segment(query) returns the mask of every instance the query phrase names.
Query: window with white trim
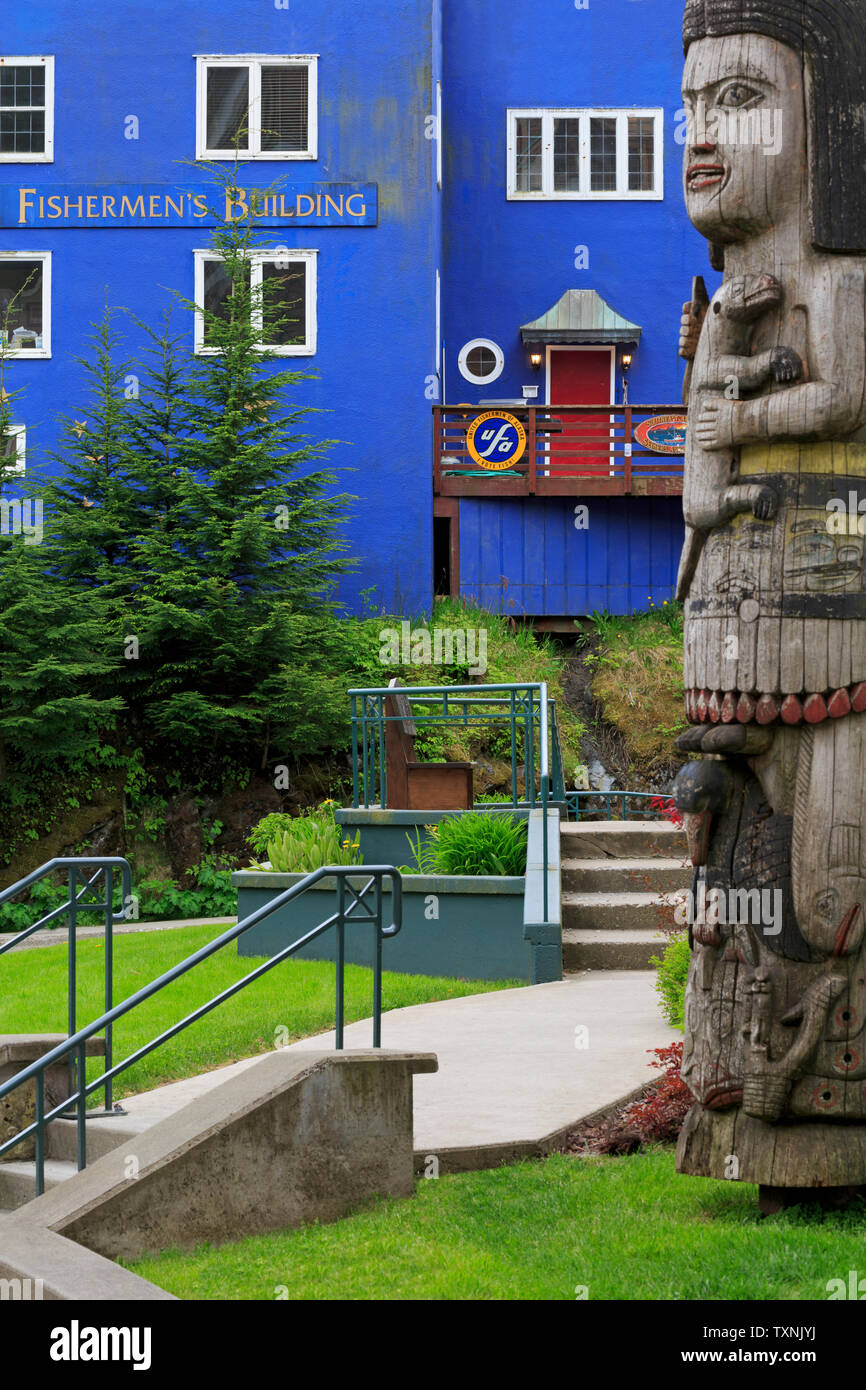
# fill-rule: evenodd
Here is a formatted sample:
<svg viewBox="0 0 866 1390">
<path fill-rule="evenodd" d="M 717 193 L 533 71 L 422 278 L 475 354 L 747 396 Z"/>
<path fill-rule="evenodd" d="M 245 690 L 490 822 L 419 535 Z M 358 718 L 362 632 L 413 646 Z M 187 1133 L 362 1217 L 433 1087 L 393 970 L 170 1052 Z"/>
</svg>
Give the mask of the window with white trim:
<svg viewBox="0 0 866 1390">
<path fill-rule="evenodd" d="M 530 108 L 508 110 L 508 199 L 563 200 L 657 200 L 663 198 L 663 110 L 655 109 L 567 108 Z"/>
<path fill-rule="evenodd" d="M 468 381 L 476 385 L 490 384 L 499 378 L 504 370 L 505 360 L 503 351 L 494 341 L 483 338 L 468 341 L 458 354 L 458 366 L 462 376 Z"/>
<path fill-rule="evenodd" d="M 9 351 L 17 357 L 28 358 L 48 358 L 51 354 L 50 330 L 51 312 L 51 252 L 0 252 L 0 340 Z"/>
<path fill-rule="evenodd" d="M 317 159 L 318 59 L 316 55 L 273 56 L 255 55 L 197 57 L 197 158 L 256 160 L 313 160 Z"/>
<path fill-rule="evenodd" d="M 275 250 L 258 250 L 247 253 L 247 286 L 252 290 L 252 319 L 259 347 L 284 356 L 312 356 L 316 353 L 317 331 L 317 250 L 288 250 L 283 247 Z M 222 259 L 212 251 L 196 250 L 195 255 L 195 301 L 198 308 L 195 317 L 195 352 L 200 355 L 221 351 L 209 338 L 208 316 L 225 317 L 234 290 L 231 276 Z"/>
<path fill-rule="evenodd" d="M 0 61 L 0 163 L 53 163 L 54 58 L 49 56 L 1 56 Z"/>
<path fill-rule="evenodd" d="M 0 477 L 7 473 L 15 473 L 24 474 L 26 465 L 26 429 L 24 425 L 12 424 L 0 436 Z"/>
</svg>

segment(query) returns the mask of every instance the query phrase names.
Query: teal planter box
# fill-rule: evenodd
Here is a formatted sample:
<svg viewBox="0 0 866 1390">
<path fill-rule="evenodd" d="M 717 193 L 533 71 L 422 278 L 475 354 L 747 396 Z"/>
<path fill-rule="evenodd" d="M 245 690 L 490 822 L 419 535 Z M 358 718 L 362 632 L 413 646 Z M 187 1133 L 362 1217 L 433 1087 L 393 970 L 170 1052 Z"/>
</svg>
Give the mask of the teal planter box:
<svg viewBox="0 0 866 1390">
<path fill-rule="evenodd" d="M 407 876 L 403 880 L 403 924 L 399 935 L 383 942 L 383 964 L 386 971 L 482 980 L 530 979 L 532 953 L 523 933 L 525 879 Z M 270 957 L 336 912 L 335 880 L 325 880 L 243 935 L 238 942 L 239 956 Z M 303 879 L 304 875 L 241 871 L 232 876 L 238 888 L 239 921 Z M 369 924 L 346 925 L 346 961 L 372 967 L 374 930 Z M 336 930 L 332 930 L 297 953 L 296 959 L 334 961 L 336 950 Z M 386 915 L 390 898 L 387 884 L 384 898 Z M 361 867 L 357 884 L 365 882 Z"/>
<path fill-rule="evenodd" d="M 392 972 L 484 980 L 520 979 L 532 984 L 562 979 L 559 810 L 548 810 L 547 912 L 544 907 L 542 811 L 526 809 L 529 820 L 527 873 L 525 877 L 403 876 L 403 924 L 398 936 L 383 941 L 383 968 Z M 335 879 L 325 879 L 238 938 L 239 956 L 270 958 L 336 913 L 337 903 Z M 238 892 L 238 919 L 242 920 L 306 877 L 245 869 L 231 875 Z M 348 817 L 387 816 L 388 822 L 370 829 L 403 836 L 410 825 L 433 822 L 448 813 L 344 811 L 337 816 L 346 827 L 359 825 Z M 368 923 L 346 924 L 346 961 L 372 967 L 375 929 Z M 297 953 L 296 959 L 335 961 L 337 931 L 332 929 Z M 364 853 L 365 863 L 400 866 L 410 855 Z M 390 885 L 385 882 L 385 915 L 390 901 Z M 358 867 L 357 886 L 365 882 L 363 865 Z"/>
</svg>

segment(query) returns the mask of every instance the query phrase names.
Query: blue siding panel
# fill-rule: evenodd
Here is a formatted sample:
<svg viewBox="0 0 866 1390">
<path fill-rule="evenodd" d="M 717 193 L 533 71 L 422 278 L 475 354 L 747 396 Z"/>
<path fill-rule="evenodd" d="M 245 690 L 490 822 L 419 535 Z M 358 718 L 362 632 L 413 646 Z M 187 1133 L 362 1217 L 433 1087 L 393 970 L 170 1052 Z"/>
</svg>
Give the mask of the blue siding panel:
<svg viewBox="0 0 866 1390">
<path fill-rule="evenodd" d="M 591 500 L 589 530 L 575 529 L 573 499 L 463 499 L 460 505 L 461 595 L 499 613 L 536 616 L 587 615 L 598 609 L 621 615 L 673 600 L 682 535 L 681 505 L 679 498 L 600 498 Z"/>
</svg>

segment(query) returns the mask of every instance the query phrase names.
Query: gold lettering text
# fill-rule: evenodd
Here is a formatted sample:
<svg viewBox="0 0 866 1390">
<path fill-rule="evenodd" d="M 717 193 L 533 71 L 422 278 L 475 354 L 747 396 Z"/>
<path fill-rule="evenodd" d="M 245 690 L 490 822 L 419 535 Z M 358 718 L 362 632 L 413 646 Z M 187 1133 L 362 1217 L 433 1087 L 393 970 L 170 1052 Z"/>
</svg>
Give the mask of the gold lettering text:
<svg viewBox="0 0 866 1390">
<path fill-rule="evenodd" d="M 36 188 L 19 188 L 19 224 L 26 224 L 27 215 L 32 205 L 31 200 L 27 195 L 36 194 Z"/>
<path fill-rule="evenodd" d="M 239 220 L 250 213 L 244 190 L 236 190 L 240 197 L 233 199 L 227 190 L 226 197 L 225 220 L 230 221 Z M 233 209 L 238 209 L 237 213 Z"/>
</svg>

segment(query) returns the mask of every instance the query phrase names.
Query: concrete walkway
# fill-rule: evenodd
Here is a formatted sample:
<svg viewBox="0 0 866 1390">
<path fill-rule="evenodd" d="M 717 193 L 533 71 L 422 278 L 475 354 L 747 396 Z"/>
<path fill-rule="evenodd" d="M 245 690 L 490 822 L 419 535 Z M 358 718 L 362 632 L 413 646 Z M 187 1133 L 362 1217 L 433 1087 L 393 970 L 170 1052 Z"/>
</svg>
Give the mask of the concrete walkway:
<svg viewBox="0 0 866 1390">
<path fill-rule="evenodd" d="M 555 983 L 409 1007 L 383 1015 L 382 1044 L 388 1050 L 437 1053 L 439 1072 L 415 1077 L 415 1150 L 418 1163 L 435 1154 L 443 1172 L 489 1166 L 497 1162 L 549 1152 L 573 1124 L 627 1097 L 658 1076 L 650 1070 L 647 1049 L 665 1046 L 679 1036 L 663 1022 L 651 971 L 590 971 Z M 185 1103 L 261 1060 L 254 1058 L 123 1100 L 131 1130 L 138 1130 L 177 1111 Z M 346 1027 L 347 1048 L 370 1047 L 372 1037 L 370 1020 Z M 333 1032 L 292 1044 L 290 1051 L 318 1050 L 335 1044 Z"/>
<path fill-rule="evenodd" d="M 199 918 L 165 921 L 152 921 L 131 923 L 122 925 L 114 925 L 113 936 L 175 930 L 195 926 L 211 926 L 225 928 L 238 922 L 236 918 Z M 68 945 L 68 926 L 64 923 L 62 927 L 36 932 L 13 950 L 17 951 L 49 946 Z M 80 941 L 104 937 L 104 926 L 79 926 L 76 930 L 76 941 Z M 4 936 L 0 936 L 0 945 L 4 944 Z"/>
</svg>

